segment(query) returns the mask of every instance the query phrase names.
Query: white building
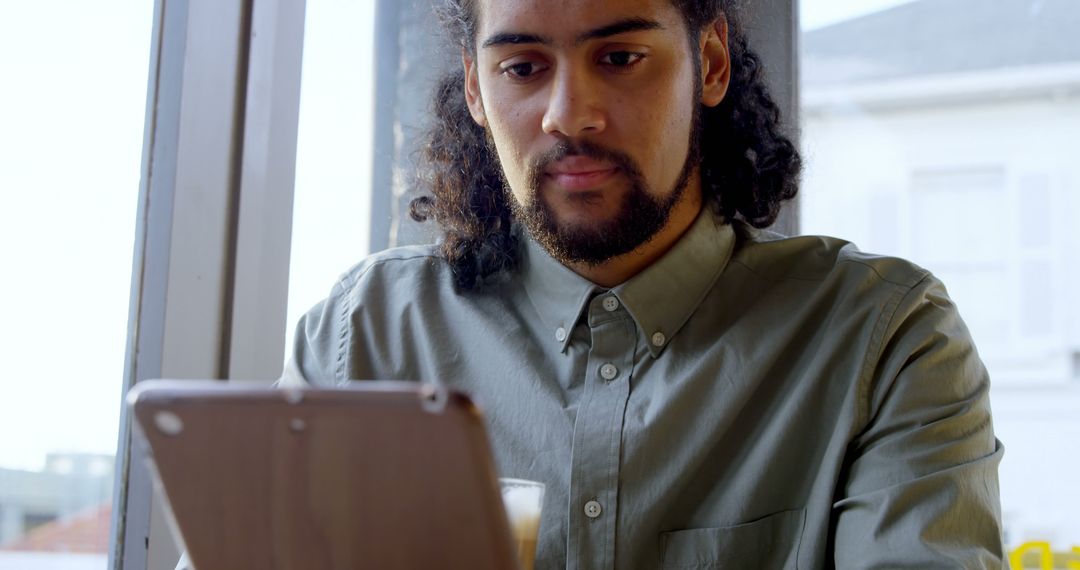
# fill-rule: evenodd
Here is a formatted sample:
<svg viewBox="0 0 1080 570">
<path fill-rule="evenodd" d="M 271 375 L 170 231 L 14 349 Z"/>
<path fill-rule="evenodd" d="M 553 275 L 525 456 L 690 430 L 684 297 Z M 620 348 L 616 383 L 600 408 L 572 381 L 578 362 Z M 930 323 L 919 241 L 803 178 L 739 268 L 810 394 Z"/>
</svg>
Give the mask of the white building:
<svg viewBox="0 0 1080 570">
<path fill-rule="evenodd" d="M 996 428 L 1007 450 L 1001 470 L 1006 539 L 1011 546 L 1030 540 L 1049 540 L 1059 552 L 1080 544 L 1080 382 L 1080 235 L 1074 218 L 1080 218 L 1080 2 L 1071 0 L 923 0 L 804 34 L 802 63 L 803 145 L 808 166 L 802 190 L 802 232 L 842 236 L 866 250 L 909 258 L 943 279 L 969 326 L 991 375 Z"/>
</svg>

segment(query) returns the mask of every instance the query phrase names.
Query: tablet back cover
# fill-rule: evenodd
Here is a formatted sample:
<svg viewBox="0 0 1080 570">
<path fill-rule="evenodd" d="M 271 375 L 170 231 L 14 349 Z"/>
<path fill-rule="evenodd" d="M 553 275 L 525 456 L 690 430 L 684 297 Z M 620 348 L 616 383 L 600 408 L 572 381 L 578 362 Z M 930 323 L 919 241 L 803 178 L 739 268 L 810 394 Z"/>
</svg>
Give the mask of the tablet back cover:
<svg viewBox="0 0 1080 570">
<path fill-rule="evenodd" d="M 263 569 L 443 568 L 498 569 L 515 567 L 516 562 L 493 463 L 479 411 L 466 396 L 415 383 L 362 381 L 344 389 L 281 389 L 236 387 L 224 382 L 156 381 L 140 383 L 129 398 L 178 528 L 193 564 L 199 570 L 258 568 Z"/>
</svg>

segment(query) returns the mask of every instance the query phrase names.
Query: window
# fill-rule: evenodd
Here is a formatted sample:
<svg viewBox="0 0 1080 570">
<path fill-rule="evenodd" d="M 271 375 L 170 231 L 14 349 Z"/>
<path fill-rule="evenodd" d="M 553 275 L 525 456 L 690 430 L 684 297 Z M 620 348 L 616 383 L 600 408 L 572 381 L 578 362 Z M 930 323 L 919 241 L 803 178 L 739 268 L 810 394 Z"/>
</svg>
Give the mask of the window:
<svg viewBox="0 0 1080 570">
<path fill-rule="evenodd" d="M 802 232 L 836 235 L 854 241 L 862 250 L 905 257 L 935 272 L 944 282 L 970 329 L 991 377 L 996 429 L 1007 450 L 1000 471 L 1006 542 L 1014 555 L 1014 567 L 1038 567 L 1041 562 L 1062 565 L 1080 544 L 1080 490 L 1074 482 L 1080 460 L 1073 451 L 1080 432 L 1080 371 L 1077 366 L 1080 343 L 1080 301 L 1075 294 L 1077 233 L 1068 229 L 1080 212 L 1080 181 L 1075 168 L 1075 134 L 1080 131 L 1080 46 L 1074 35 L 1080 20 L 1080 3 L 1057 0 L 1014 0 L 1010 2 L 897 0 L 860 4 L 859 12 L 843 13 L 839 3 L 804 3 L 801 49 L 803 149 L 808 163 L 802 191 Z"/>
<path fill-rule="evenodd" d="M 0 244 L 5 276 L 0 287 L 0 310 L 5 322 L 0 338 L 5 369 L 0 378 L 0 568 L 104 568 L 106 561 L 124 358 L 150 42 L 152 3 L 125 0 L 106 0 L 91 3 L 66 0 L 0 4 L 0 76 L 5 77 L 0 104 Z"/>
<path fill-rule="evenodd" d="M 369 250 L 371 203 L 372 127 L 374 60 L 374 2 L 357 2 L 346 0 L 307 0 L 303 70 L 301 86 L 288 310 L 285 347 L 291 347 L 293 326 L 312 305 L 326 297 L 336 277 L 366 256 Z"/>
</svg>

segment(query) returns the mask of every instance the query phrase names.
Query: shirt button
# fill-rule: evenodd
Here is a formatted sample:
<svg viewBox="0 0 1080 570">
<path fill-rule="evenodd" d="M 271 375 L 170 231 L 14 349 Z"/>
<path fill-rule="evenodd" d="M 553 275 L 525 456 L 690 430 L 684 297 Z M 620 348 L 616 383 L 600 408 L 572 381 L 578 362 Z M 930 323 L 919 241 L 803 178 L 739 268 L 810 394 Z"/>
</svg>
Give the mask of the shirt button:
<svg viewBox="0 0 1080 570">
<path fill-rule="evenodd" d="M 555 332 L 555 337 L 558 342 L 563 342 L 567 336 L 566 329 L 562 327 L 558 327 Z"/>
<path fill-rule="evenodd" d="M 657 347 L 662 347 L 666 342 L 666 336 L 661 332 L 657 332 L 652 335 L 651 340 L 652 344 Z"/>
<path fill-rule="evenodd" d="M 584 507 L 584 511 L 587 517 L 594 519 L 600 516 L 602 511 L 602 507 L 599 502 L 593 500 L 586 503 Z"/>
<path fill-rule="evenodd" d="M 602 302 L 603 308 L 609 312 L 613 312 L 619 308 L 619 302 L 617 298 L 613 295 L 604 298 Z"/>
<path fill-rule="evenodd" d="M 600 367 L 600 373 L 602 377 L 606 380 L 612 380 L 618 375 L 618 371 L 617 367 L 610 363 L 607 363 Z"/>
</svg>

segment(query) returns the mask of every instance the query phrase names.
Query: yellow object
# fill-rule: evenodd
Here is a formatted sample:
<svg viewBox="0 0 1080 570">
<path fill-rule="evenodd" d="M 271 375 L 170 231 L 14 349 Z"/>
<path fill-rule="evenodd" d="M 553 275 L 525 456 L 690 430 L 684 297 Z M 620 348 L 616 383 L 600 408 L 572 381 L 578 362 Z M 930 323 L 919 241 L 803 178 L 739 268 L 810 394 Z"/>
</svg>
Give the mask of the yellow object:
<svg viewBox="0 0 1080 570">
<path fill-rule="evenodd" d="M 1071 551 L 1053 552 L 1050 542 L 1042 541 L 1032 541 L 1022 544 L 1010 552 L 1009 557 L 1010 567 L 1014 570 L 1022 570 L 1036 568 L 1040 570 L 1080 570 L 1080 546 L 1073 546 Z"/>
<path fill-rule="evenodd" d="M 1049 543 L 1044 541 L 1034 541 L 1025 543 L 1016 548 L 1010 555 L 1010 567 L 1016 570 L 1021 570 L 1025 568 L 1023 561 L 1024 554 L 1030 551 L 1040 551 L 1039 558 L 1039 566 L 1040 570 L 1054 570 L 1054 565 L 1053 554 Z"/>
<path fill-rule="evenodd" d="M 1070 570 L 1080 570 L 1080 546 L 1073 546 L 1072 548 L 1073 560 L 1069 560 L 1066 564 L 1066 567 Z"/>
</svg>

